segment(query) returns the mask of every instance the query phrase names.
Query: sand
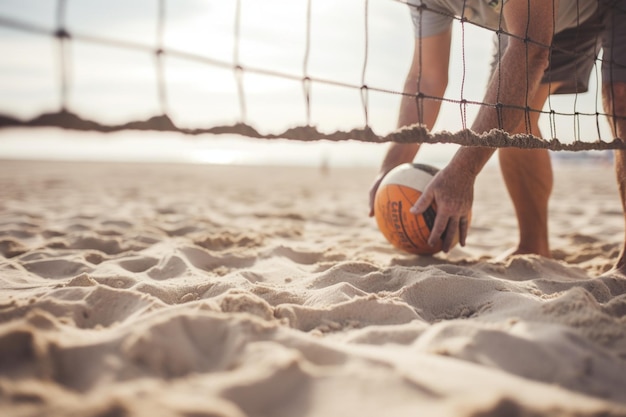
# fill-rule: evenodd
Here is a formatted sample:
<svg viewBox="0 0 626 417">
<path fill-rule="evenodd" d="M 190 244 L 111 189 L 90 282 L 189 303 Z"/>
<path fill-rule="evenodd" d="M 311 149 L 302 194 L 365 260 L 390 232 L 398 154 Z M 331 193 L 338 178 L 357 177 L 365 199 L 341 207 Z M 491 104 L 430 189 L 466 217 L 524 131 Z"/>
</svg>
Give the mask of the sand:
<svg viewBox="0 0 626 417">
<path fill-rule="evenodd" d="M 550 225 L 554 260 L 533 256 L 499 258 L 518 240 L 513 211 L 496 168 L 488 167 L 479 179 L 468 246 L 429 258 L 399 253 L 386 242 L 367 213 L 367 193 L 374 168 L 332 169 L 179 165 L 0 161 L 0 416 L 171 416 L 175 417 L 242 416 L 626 416 L 626 278 L 610 271 L 623 237 L 623 220 L 611 166 L 556 166 Z"/>
</svg>

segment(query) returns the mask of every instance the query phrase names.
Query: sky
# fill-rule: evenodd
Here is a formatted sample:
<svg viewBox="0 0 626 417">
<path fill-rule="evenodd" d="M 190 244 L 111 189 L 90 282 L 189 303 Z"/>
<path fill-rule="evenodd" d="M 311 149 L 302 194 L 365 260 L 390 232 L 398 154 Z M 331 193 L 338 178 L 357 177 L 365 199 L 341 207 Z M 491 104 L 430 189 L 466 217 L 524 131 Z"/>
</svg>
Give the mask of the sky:
<svg viewBox="0 0 626 417">
<path fill-rule="evenodd" d="M 236 2 L 232 0 L 165 0 L 165 21 L 162 39 L 158 37 L 159 0 L 66 0 L 65 26 L 71 33 L 143 45 L 155 50 L 161 41 L 164 47 L 228 64 L 291 75 L 295 80 L 243 71 L 244 107 L 239 99 L 236 77 L 232 69 L 166 56 L 164 63 L 168 114 L 177 125 L 191 128 L 246 122 L 266 134 L 307 123 L 307 110 L 302 78 L 306 76 L 354 85 L 362 83 L 366 50 L 365 84 L 390 91 L 400 92 L 413 54 L 413 33 L 407 5 L 390 0 L 311 0 L 310 41 L 307 55 L 307 0 L 242 0 L 238 43 L 235 37 Z M 100 134 L 49 129 L 0 129 L 0 157 L 42 157 L 58 159 L 105 159 L 211 163 L 276 163 L 315 164 L 323 160 L 332 164 L 376 166 L 382 159 L 387 145 L 354 142 L 334 143 L 323 141 L 305 144 L 292 141 L 272 141 L 208 135 L 189 137 L 164 132 Z M 139 50 L 127 50 L 73 39 L 66 58 L 68 81 L 67 107 L 82 116 L 109 124 L 144 119 L 161 112 L 154 54 Z M 24 118 L 59 109 L 61 105 L 59 44 L 54 38 L 13 30 L 0 25 L 0 112 Z M 455 24 L 447 98 L 481 101 L 488 78 L 492 49 L 492 34 L 483 29 Z M 365 126 L 360 90 L 313 82 L 310 87 L 310 122 L 324 132 Z M 55 31 L 57 2 L 50 0 L 1 0 L 0 15 Z M 370 92 L 368 99 L 368 124 L 381 136 L 395 130 L 400 95 Z M 598 101 L 592 94 L 574 101 L 571 95 L 552 99 L 551 104 L 557 111 L 595 111 Z M 459 106 L 444 102 L 435 130 L 457 131 L 463 127 Z M 442 165 L 456 149 L 454 145 L 425 146 L 419 156 Z M 557 133 L 563 142 L 575 135 L 573 118 L 557 120 Z M 596 140 L 596 120 L 582 120 L 577 128 L 582 140 Z M 541 124 L 544 134 L 551 135 L 548 120 Z M 467 113 L 469 123 L 478 109 L 469 107 Z M 603 137 L 610 137 L 604 124 Z"/>
</svg>

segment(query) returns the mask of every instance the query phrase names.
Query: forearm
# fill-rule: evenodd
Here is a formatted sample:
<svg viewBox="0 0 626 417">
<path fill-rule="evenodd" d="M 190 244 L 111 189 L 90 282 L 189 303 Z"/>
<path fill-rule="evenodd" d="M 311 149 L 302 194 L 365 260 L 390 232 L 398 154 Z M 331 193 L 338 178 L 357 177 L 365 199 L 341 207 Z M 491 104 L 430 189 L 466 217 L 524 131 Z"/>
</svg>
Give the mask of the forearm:
<svg viewBox="0 0 626 417">
<path fill-rule="evenodd" d="M 412 64 L 405 80 L 397 125 L 399 128 L 420 123 L 430 130 L 434 127 L 441 105 L 441 100 L 417 98 L 418 92 L 427 97 L 443 97 L 447 86 L 448 78 L 448 70 L 451 36 L 451 30 L 446 30 L 439 34 L 421 39 L 416 39 Z M 419 148 L 419 144 L 415 143 L 409 144 L 391 143 L 381 167 L 379 176 L 383 176 L 390 170 L 401 163 L 412 162 Z M 429 65 L 422 65 L 422 61 L 426 61 Z"/>
<path fill-rule="evenodd" d="M 495 148 L 481 147 L 460 147 L 457 151 L 452 159 L 446 168 L 452 169 L 462 175 L 470 178 L 474 178 L 477 176 L 496 150 Z"/>
<path fill-rule="evenodd" d="M 419 106 L 416 98 L 418 81 L 415 79 L 409 79 L 406 83 L 404 92 L 409 95 L 402 96 L 398 121 L 398 128 L 408 126 L 420 123 L 424 125 L 427 129 L 432 130 L 437 118 L 441 104 L 441 100 L 425 99 L 421 101 Z M 419 143 L 392 143 L 389 148 L 381 166 L 380 174 L 384 175 L 396 166 L 405 163 L 409 163 L 413 161 L 419 149 Z M 436 97 L 443 95 L 442 90 L 445 91 L 445 83 L 443 85 L 429 85 L 425 80 L 421 89 L 423 94 Z"/>
<path fill-rule="evenodd" d="M 523 122 L 523 118 L 528 116 L 526 110 L 529 101 L 536 93 L 539 87 L 544 70 L 548 62 L 547 49 L 537 45 L 525 44 L 521 41 L 512 39 L 508 48 L 490 81 L 485 97 L 485 103 L 499 103 L 503 104 L 497 107 L 489 106 L 482 106 L 472 127 L 473 132 L 482 133 L 498 128 L 510 133 Z M 473 148 L 461 147 L 453 159 L 453 163 L 466 174 L 476 176 L 482 169 L 494 152 L 496 148 Z"/>
<path fill-rule="evenodd" d="M 416 143 L 391 143 L 381 165 L 379 173 L 381 177 L 395 167 L 403 163 L 409 163 L 413 161 L 420 146 Z"/>
<path fill-rule="evenodd" d="M 511 132 L 523 122 L 523 118 L 528 116 L 526 108 L 538 89 L 545 69 L 548 63 L 549 54 L 547 49 L 536 45 L 527 45 L 516 39 L 511 39 L 508 47 L 490 81 L 485 95 L 484 102 L 494 104 L 494 106 L 482 106 L 472 126 L 474 132 L 483 133 L 495 128 L 501 129 L 507 132 Z"/>
</svg>

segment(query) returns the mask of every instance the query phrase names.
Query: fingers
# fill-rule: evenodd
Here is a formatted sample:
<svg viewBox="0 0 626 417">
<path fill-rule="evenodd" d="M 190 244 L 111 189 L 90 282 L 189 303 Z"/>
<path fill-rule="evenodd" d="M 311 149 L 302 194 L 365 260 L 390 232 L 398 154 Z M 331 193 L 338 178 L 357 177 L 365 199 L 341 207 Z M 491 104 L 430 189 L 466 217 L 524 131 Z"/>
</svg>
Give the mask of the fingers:
<svg viewBox="0 0 626 417">
<path fill-rule="evenodd" d="M 468 234 L 469 222 L 468 217 L 461 217 L 459 221 L 459 242 L 461 246 L 465 246 L 467 234 Z"/>
<path fill-rule="evenodd" d="M 428 243 L 432 248 L 442 242 L 442 250 L 447 253 L 454 245 L 458 233 L 459 240 L 458 241 L 461 246 L 465 246 L 469 225 L 468 216 L 462 216 L 459 217 L 446 215 L 438 211 L 429 237 Z M 412 208 L 411 210 L 415 215 L 417 211 L 416 206 L 419 210 L 418 202 Z"/>
<path fill-rule="evenodd" d="M 469 226 L 469 222 L 467 216 L 453 217 L 444 216 L 438 213 L 428 241 L 429 245 L 433 246 L 437 245 L 442 239 L 442 250 L 447 253 L 453 246 L 455 242 L 455 238 L 458 232 L 460 246 L 465 246 Z"/>
<path fill-rule="evenodd" d="M 437 213 L 434 224 L 432 229 L 428 240 L 428 244 L 432 247 L 436 246 L 442 239 L 444 234 L 448 228 L 448 224 L 453 220 L 448 216 L 442 215 L 441 213 Z M 444 242 L 442 248 L 446 253 L 449 249 L 450 244 L 447 249 Z M 448 233 L 449 236 L 454 236 L 454 233 Z M 456 222 L 458 228 L 458 219 Z"/>
<path fill-rule="evenodd" d="M 441 243 L 443 252 L 447 252 L 451 249 L 455 242 L 457 237 L 461 246 L 465 246 L 469 225 L 468 214 L 462 215 L 457 214 L 463 209 L 459 210 L 458 204 L 447 204 L 438 204 L 440 210 L 437 211 L 434 223 L 427 243 L 432 247 L 434 247 Z M 432 187 L 432 182 L 426 188 L 420 197 L 411 208 L 410 212 L 415 215 L 423 214 L 435 201 L 435 192 Z M 447 210 L 441 208 L 447 206 L 453 206 Z"/>
<path fill-rule="evenodd" d="M 444 216 L 439 213 L 437 213 L 434 224 L 429 237 L 428 244 L 432 247 L 436 246 L 439 242 L 447 227 L 449 218 L 448 216 Z M 426 211 L 433 201 L 434 200 L 434 196 L 427 186 L 426 189 L 410 210 L 411 213 L 417 215 L 421 214 Z M 446 250 L 444 245 L 444 252 Z"/>
<path fill-rule="evenodd" d="M 447 253 L 450 250 L 454 243 L 454 239 L 456 236 L 458 228 L 460 223 L 460 219 L 456 218 L 450 218 L 446 228 L 441 236 L 442 240 L 443 238 L 442 250 Z"/>
<path fill-rule="evenodd" d="M 427 187 L 426 189 L 411 208 L 410 211 L 411 213 L 416 215 L 421 214 L 426 211 L 433 201 L 434 197 Z"/>
</svg>

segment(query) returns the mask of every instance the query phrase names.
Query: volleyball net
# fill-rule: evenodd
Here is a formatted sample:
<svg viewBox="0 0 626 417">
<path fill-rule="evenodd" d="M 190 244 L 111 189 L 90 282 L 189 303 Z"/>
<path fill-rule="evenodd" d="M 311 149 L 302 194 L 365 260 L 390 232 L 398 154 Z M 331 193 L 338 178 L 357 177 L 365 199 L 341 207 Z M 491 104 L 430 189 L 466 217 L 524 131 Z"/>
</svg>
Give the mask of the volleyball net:
<svg viewBox="0 0 626 417">
<path fill-rule="evenodd" d="M 489 78 L 494 36 L 514 36 L 501 28 L 495 32 L 470 20 L 465 12 L 451 17 L 454 21 L 449 88 L 442 96 L 406 93 L 402 88 L 415 42 L 409 12 L 411 8 L 419 15 L 429 8 L 418 0 L 264 0 L 201 1 L 183 0 L 138 0 L 128 3 L 116 0 L 59 0 L 47 3 L 27 0 L 0 5 L 0 49 L 5 57 L 0 104 L 0 128 L 23 127 L 56 127 L 83 131 L 110 132 L 131 130 L 177 132 L 189 135 L 235 134 L 253 138 L 336 141 L 450 143 L 468 146 L 543 148 L 554 150 L 595 150 L 624 148 L 623 142 L 613 136 L 606 120 L 620 117 L 605 114 L 601 106 L 601 64 L 620 65 L 602 54 L 595 56 L 588 93 L 549 98 L 544 108 L 482 102 L 482 94 Z M 511 135 L 498 128 L 478 135 L 467 126 L 482 107 L 507 108 L 541 115 L 544 140 L 531 133 Z M 441 101 L 440 123 L 430 132 L 422 123 L 396 129 L 398 106 L 402 96 L 416 101 L 418 110 L 426 100 Z M 564 51 L 573 54 L 590 52 Z"/>
</svg>

